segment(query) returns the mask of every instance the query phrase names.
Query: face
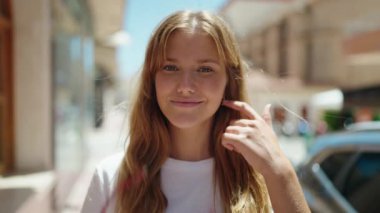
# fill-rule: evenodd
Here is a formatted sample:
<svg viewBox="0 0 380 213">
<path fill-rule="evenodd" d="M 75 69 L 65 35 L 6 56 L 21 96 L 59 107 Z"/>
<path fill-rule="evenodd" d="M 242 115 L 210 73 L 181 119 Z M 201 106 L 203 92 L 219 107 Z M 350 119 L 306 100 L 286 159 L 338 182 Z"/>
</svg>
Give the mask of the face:
<svg viewBox="0 0 380 213">
<path fill-rule="evenodd" d="M 166 49 L 166 58 L 162 67 L 156 72 L 155 85 L 157 99 L 160 109 L 169 121 L 172 126 L 182 129 L 206 126 L 210 124 L 216 111 L 220 106 L 224 93 L 227 82 L 227 77 L 224 65 L 219 57 L 215 43 L 209 35 L 199 32 L 190 32 L 176 31 L 169 37 Z"/>
</svg>

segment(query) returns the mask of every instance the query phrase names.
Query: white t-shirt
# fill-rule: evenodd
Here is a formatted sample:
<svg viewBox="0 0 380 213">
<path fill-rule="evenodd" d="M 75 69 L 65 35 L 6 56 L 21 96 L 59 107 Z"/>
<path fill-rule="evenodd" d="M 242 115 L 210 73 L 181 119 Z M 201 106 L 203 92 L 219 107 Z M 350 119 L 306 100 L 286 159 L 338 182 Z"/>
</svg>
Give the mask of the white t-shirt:
<svg viewBox="0 0 380 213">
<path fill-rule="evenodd" d="M 214 158 L 194 162 L 177 160 L 172 158 L 168 158 L 161 168 L 161 188 L 168 201 L 166 213 L 191 213 L 195 212 L 200 213 L 217 213 L 222 212 L 220 193 L 217 186 L 216 192 L 214 194 L 213 173 Z M 106 212 L 114 212 L 115 202 L 114 186 L 117 179 L 117 172 L 120 164 L 123 158 L 124 153 L 119 153 L 108 158 L 98 165 L 93 177 L 81 212 L 87 213 Z"/>
</svg>

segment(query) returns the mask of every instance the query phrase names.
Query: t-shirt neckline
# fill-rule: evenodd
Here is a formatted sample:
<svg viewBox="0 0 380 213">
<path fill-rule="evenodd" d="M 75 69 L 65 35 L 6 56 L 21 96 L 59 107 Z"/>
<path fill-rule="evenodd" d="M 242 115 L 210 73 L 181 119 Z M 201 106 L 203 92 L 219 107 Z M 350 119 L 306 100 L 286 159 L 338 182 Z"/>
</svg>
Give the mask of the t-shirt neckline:
<svg viewBox="0 0 380 213">
<path fill-rule="evenodd" d="M 210 158 L 198 161 L 188 161 L 180 160 L 173 158 L 169 157 L 162 166 L 162 169 L 179 170 L 187 170 L 191 171 L 196 170 L 200 171 L 204 170 L 208 171 L 209 169 L 213 167 L 214 159 L 215 158 Z"/>
</svg>

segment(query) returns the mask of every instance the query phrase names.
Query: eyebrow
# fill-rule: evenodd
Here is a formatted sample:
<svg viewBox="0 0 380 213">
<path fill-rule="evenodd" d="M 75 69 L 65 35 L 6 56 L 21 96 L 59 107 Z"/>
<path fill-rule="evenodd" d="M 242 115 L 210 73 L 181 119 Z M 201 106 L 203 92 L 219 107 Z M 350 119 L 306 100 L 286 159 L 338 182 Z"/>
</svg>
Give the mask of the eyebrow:
<svg viewBox="0 0 380 213">
<path fill-rule="evenodd" d="M 213 59 L 209 58 L 205 58 L 207 59 L 200 59 L 196 61 L 199 63 L 213 63 L 218 65 L 220 64 L 218 60 Z M 179 61 L 178 60 L 174 58 L 166 58 L 166 61 L 175 62 Z"/>
</svg>

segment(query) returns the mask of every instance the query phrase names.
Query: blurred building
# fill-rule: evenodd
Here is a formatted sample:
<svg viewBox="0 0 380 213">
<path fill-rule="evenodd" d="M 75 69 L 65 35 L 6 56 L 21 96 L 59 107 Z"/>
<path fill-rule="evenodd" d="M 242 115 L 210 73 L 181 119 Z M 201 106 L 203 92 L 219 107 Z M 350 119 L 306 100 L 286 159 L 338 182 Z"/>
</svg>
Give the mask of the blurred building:
<svg viewBox="0 0 380 213">
<path fill-rule="evenodd" d="M 10 82 L 13 82 L 13 77 L 12 73 L 13 65 L 11 56 L 13 51 L 12 47 L 13 36 L 11 7 L 10 6 L 10 1 L 6 1 L 2 0 L 0 3 L 0 174 L 8 170 L 13 166 L 14 152 L 14 118 L 13 120 L 14 105 L 13 84 Z"/>
<path fill-rule="evenodd" d="M 116 48 L 121 39 L 115 40 L 115 33 L 120 34 L 124 17 L 125 0 L 104 1 L 100 0 L 36 0 L 32 2 L 19 0 L 0 0 L 0 165 L 0 175 L 25 174 L 47 171 L 52 171 L 51 185 L 56 196 L 54 205 L 56 209 L 60 209 L 63 201 L 69 192 L 85 161 L 87 156 L 85 144 L 87 130 L 96 126 L 97 117 L 102 116 L 102 94 L 107 87 L 111 86 L 118 74 L 116 63 Z"/>
<path fill-rule="evenodd" d="M 313 106 L 309 106 L 311 97 L 316 94 L 337 88 L 341 90 L 344 96 L 342 107 L 354 107 L 365 105 L 380 107 L 378 99 L 380 83 L 380 50 L 379 46 L 380 38 L 380 2 L 372 0 L 325 0 L 251 1 L 237 0 L 228 2 L 221 13 L 232 26 L 238 37 L 242 52 L 252 68 L 249 82 L 252 101 L 262 107 L 267 102 L 283 105 L 296 114 L 301 116 L 303 107 L 307 106 L 312 111 Z M 308 115 L 313 122 L 321 118 L 318 109 Z M 290 116 L 295 123 L 299 118 L 295 116 Z"/>
</svg>

